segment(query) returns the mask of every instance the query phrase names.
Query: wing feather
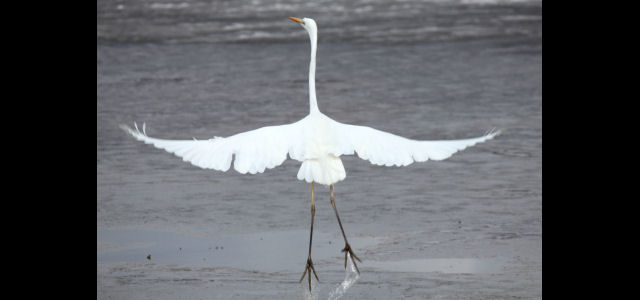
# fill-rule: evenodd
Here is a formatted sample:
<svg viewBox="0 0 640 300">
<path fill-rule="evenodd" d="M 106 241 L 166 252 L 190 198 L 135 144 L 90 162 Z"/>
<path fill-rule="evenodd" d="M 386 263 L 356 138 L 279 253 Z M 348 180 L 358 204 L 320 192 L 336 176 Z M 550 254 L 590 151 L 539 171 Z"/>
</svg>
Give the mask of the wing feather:
<svg viewBox="0 0 640 300">
<path fill-rule="evenodd" d="M 333 147 L 330 151 L 335 156 L 356 154 L 362 159 L 367 160 L 376 165 L 391 166 L 406 166 L 414 162 L 423 162 L 429 160 L 442 160 L 449 157 L 458 151 L 493 138 L 502 132 L 493 130 L 483 136 L 474 138 L 454 140 L 435 140 L 427 141 L 413 140 L 369 127 L 363 126 L 352 125 L 336 122 L 332 124 L 332 130 L 335 134 L 335 139 Z"/>
<path fill-rule="evenodd" d="M 301 131 L 298 122 L 290 124 L 275 126 L 269 126 L 237 134 L 226 138 L 218 137 L 207 140 L 170 140 L 153 138 L 146 135 L 144 125 L 142 133 L 135 125 L 135 130 L 125 125 L 120 125 L 121 128 L 138 140 L 177 155 L 185 161 L 202 168 L 227 171 L 230 167 L 234 157 L 234 169 L 243 174 L 248 173 L 254 174 L 263 172 L 267 169 L 281 165 L 286 159 L 288 153 L 293 159 L 298 159 L 304 150 L 300 149 L 300 144 L 293 141 L 300 140 Z"/>
</svg>

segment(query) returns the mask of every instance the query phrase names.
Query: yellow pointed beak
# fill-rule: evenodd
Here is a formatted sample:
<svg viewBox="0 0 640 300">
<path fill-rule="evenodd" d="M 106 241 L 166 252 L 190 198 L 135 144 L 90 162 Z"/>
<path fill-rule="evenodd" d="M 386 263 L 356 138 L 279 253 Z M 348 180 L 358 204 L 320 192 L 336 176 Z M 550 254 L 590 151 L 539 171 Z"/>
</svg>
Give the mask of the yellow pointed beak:
<svg viewBox="0 0 640 300">
<path fill-rule="evenodd" d="M 304 24 L 304 21 L 298 18 L 293 17 L 289 17 L 289 19 L 300 24 Z"/>
</svg>

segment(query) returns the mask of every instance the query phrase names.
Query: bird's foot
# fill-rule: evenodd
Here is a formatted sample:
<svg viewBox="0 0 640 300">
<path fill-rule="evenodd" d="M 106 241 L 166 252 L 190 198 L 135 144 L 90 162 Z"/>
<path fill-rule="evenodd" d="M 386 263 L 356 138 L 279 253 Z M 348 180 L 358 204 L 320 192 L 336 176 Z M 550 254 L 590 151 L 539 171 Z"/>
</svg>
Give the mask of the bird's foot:
<svg viewBox="0 0 640 300">
<path fill-rule="evenodd" d="M 319 282 L 319 280 L 314 267 L 311 257 L 309 255 L 306 265 L 305 270 L 300 280 L 298 281 L 301 283 L 307 273 L 308 273 L 308 277 L 309 291 L 311 295 L 311 272 L 313 272 L 313 274 L 318 282 Z"/>
<path fill-rule="evenodd" d="M 356 260 L 360 262 L 362 261 L 356 256 L 348 243 L 346 243 L 345 247 L 340 251 L 345 253 L 345 261 L 344 265 L 346 270 L 347 264 L 347 255 L 351 254 L 352 260 L 358 274 L 360 274 L 360 272 L 355 261 Z"/>
</svg>

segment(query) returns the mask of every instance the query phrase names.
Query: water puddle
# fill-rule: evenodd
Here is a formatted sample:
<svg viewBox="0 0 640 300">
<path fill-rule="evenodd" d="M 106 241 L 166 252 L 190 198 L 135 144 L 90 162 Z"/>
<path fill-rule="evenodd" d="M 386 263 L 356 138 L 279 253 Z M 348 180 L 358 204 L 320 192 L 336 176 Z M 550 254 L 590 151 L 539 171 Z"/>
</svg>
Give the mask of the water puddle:
<svg viewBox="0 0 640 300">
<path fill-rule="evenodd" d="M 416 259 L 393 261 L 368 261 L 366 266 L 379 270 L 393 272 L 435 272 L 455 274 L 501 273 L 507 264 L 506 259 L 492 258 L 483 259 L 471 258 L 439 258 L 437 259 Z"/>
<path fill-rule="evenodd" d="M 210 238 L 196 237 L 161 231 L 143 230 L 99 230 L 97 231 L 98 245 L 97 262 L 135 262 L 152 261 L 156 263 L 195 266 L 228 267 L 268 272 L 287 271 L 301 271 L 308 254 L 309 232 L 304 230 L 255 233 L 234 235 Z M 313 259 L 316 264 L 321 260 L 334 257 L 344 257 L 340 250 L 345 246 L 340 234 L 329 234 L 315 230 L 313 236 Z M 380 243 L 382 238 L 349 236 L 349 243 L 356 249 L 363 249 Z"/>
<path fill-rule="evenodd" d="M 307 257 L 309 232 L 305 230 L 266 232 L 247 234 L 241 234 L 209 238 L 197 237 L 162 231 L 144 230 L 99 230 L 97 231 L 98 243 L 97 262 L 141 262 L 152 261 L 156 263 L 193 266 L 228 267 L 267 272 L 290 271 L 300 271 Z M 367 260 L 363 266 L 381 271 L 396 272 L 435 272 L 456 274 L 501 273 L 508 264 L 506 259 L 494 258 L 434 258 L 385 261 Z M 340 251 L 344 246 L 341 234 L 330 234 L 315 230 L 313 237 L 313 258 L 316 265 L 323 259 L 344 257 Z M 377 237 L 362 237 L 354 236 L 349 238 L 350 244 L 356 249 L 362 249 L 380 244 L 384 239 Z"/>
</svg>

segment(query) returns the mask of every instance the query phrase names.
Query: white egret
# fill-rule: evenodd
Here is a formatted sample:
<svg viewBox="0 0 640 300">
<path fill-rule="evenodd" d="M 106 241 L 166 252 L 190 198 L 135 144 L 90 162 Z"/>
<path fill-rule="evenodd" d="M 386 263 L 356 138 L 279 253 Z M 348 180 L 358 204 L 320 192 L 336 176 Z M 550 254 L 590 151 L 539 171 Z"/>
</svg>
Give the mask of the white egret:
<svg viewBox="0 0 640 300">
<path fill-rule="evenodd" d="M 177 155 L 187 162 L 201 168 L 228 171 L 232 162 L 236 171 L 243 174 L 247 173 L 255 174 L 280 165 L 289 157 L 302 163 L 296 178 L 311 183 L 311 222 L 309 246 L 309 253 L 305 269 L 300 281 L 308 274 L 309 288 L 311 291 L 311 271 L 318 280 L 311 257 L 311 252 L 315 206 L 313 184 L 318 183 L 330 187 L 330 199 L 344 239 L 345 269 L 348 255 L 359 261 L 348 242 L 334 201 L 333 184 L 345 179 L 346 175 L 340 156 L 357 154 L 361 159 L 367 160 L 376 165 L 391 166 L 407 166 L 414 162 L 423 162 L 429 160 L 443 160 L 460 150 L 495 137 L 500 131 L 492 131 L 480 137 L 467 139 L 422 141 L 413 140 L 364 126 L 351 125 L 338 122 L 321 113 L 318 107 L 315 89 L 316 52 L 317 48 L 317 29 L 316 22 L 308 17 L 302 19 L 290 17 L 308 32 L 311 43 L 311 55 L 309 69 L 309 98 L 310 110 L 309 115 L 294 123 L 277 126 L 269 126 L 237 134 L 226 138 L 216 137 L 206 140 L 169 140 L 153 138 L 146 135 L 145 126 L 141 132 L 136 125 L 134 130 L 124 124 L 120 127 L 138 140 Z"/>
</svg>

